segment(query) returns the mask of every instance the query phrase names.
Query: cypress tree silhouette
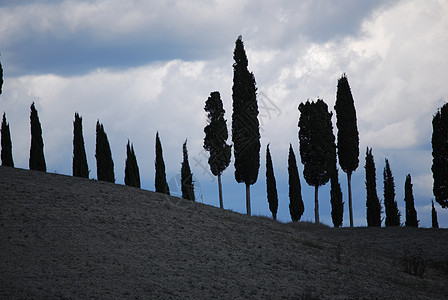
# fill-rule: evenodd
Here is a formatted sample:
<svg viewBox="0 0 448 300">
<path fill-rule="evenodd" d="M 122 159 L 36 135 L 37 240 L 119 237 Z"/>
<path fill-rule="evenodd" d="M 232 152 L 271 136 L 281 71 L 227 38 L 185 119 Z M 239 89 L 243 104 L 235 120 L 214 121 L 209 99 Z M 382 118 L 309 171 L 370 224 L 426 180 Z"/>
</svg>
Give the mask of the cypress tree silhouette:
<svg viewBox="0 0 448 300">
<path fill-rule="evenodd" d="M 301 191 L 301 187 L 298 169 L 294 152 L 291 143 L 289 148 L 288 163 L 289 185 L 289 195 L 290 201 L 289 208 L 292 221 L 295 222 L 299 221 L 304 212 L 304 204 L 302 198 Z"/>
<path fill-rule="evenodd" d="M 416 227 L 418 227 L 419 222 L 417 218 L 417 213 L 415 209 L 414 202 L 413 190 L 413 186 L 411 182 L 411 176 L 409 173 L 406 178 L 405 185 L 405 199 L 404 197 L 406 214 L 405 226 Z"/>
<path fill-rule="evenodd" d="M 220 208 L 223 209 L 223 202 L 222 189 L 221 176 L 223 172 L 229 165 L 231 156 L 231 146 L 227 144 L 228 134 L 226 121 L 224 117 L 225 111 L 223 108 L 223 104 L 221 100 L 219 92 L 216 91 L 211 93 L 205 104 L 205 110 L 208 114 L 208 124 L 204 129 L 205 134 L 204 143 L 204 149 L 210 152 L 210 156 L 208 161 L 212 174 L 218 177 L 219 198 Z"/>
<path fill-rule="evenodd" d="M 155 191 L 161 193 L 163 193 L 168 195 L 170 194 L 168 185 L 166 179 L 165 166 L 163 158 L 163 154 L 162 147 L 159 136 L 158 131 L 156 134 L 156 145 L 155 172 Z"/>
<path fill-rule="evenodd" d="M 190 168 L 188 157 L 187 145 L 187 141 L 186 139 L 183 145 L 183 161 L 181 165 L 181 182 L 182 198 L 185 199 L 195 201 L 193 175 Z"/>
<path fill-rule="evenodd" d="M 367 226 L 372 227 L 381 227 L 381 223 L 382 221 L 381 216 L 382 210 L 380 202 L 377 194 L 376 179 L 376 171 L 374 159 L 372 152 L 372 148 L 367 147 L 366 152 L 366 164 L 365 162 L 366 180 L 365 182 L 366 186 L 367 198 L 366 202 L 367 216 Z"/>
<path fill-rule="evenodd" d="M 30 122 L 31 124 L 31 144 L 30 151 L 29 166 L 30 170 L 36 170 L 46 172 L 46 165 L 44 155 L 44 147 L 42 135 L 42 130 L 37 111 L 33 102 L 31 106 Z"/>
<path fill-rule="evenodd" d="M 400 226 L 400 213 L 397 206 L 397 202 L 395 200 L 395 189 L 394 178 L 393 178 L 389 163 L 387 159 L 385 159 L 386 164 L 384 170 L 383 174 L 384 182 L 384 202 L 386 214 L 385 226 Z"/>
<path fill-rule="evenodd" d="M 0 60 L 0 95 L 2 94 L 3 78 L 3 70 L 2 65 Z"/>
<path fill-rule="evenodd" d="M 344 206 L 343 197 L 338 177 L 338 170 L 335 164 L 335 168 L 332 174 L 330 179 L 331 187 L 330 193 L 331 197 L 331 211 L 332 221 L 335 228 L 343 226 L 343 214 Z"/>
<path fill-rule="evenodd" d="M 96 126 L 96 150 L 95 155 L 97 163 L 97 176 L 99 181 L 105 181 L 113 183 L 115 182 L 114 171 L 114 165 L 111 151 L 107 136 L 104 130 L 104 126 L 98 120 Z"/>
<path fill-rule="evenodd" d="M 344 74 L 338 80 L 335 108 L 337 120 L 336 124 L 338 128 L 337 141 L 339 163 L 343 171 L 347 174 L 349 205 L 350 227 L 353 227 L 352 191 L 351 190 L 351 174 L 357 169 L 359 162 L 359 135 L 357 127 L 356 111 L 355 109 L 354 102 L 349 84 L 346 75 Z"/>
<path fill-rule="evenodd" d="M 267 193 L 267 197 L 269 205 L 269 208 L 272 214 L 273 219 L 276 220 L 277 213 L 278 207 L 278 196 L 276 186 L 276 181 L 275 179 L 273 165 L 269 147 L 268 143 L 266 150 L 266 177 Z"/>
<path fill-rule="evenodd" d="M 434 204 L 434 201 L 432 201 L 432 228 L 439 228 L 437 214 Z"/>
<path fill-rule="evenodd" d="M 319 224 L 318 187 L 328 182 L 336 164 L 335 160 L 336 154 L 335 138 L 333 134 L 331 121 L 332 113 L 328 112 L 328 106 L 321 98 L 314 102 L 308 101 L 299 105 L 300 117 L 298 125 L 299 129 L 300 153 L 302 162 L 304 166 L 303 174 L 306 181 L 309 185 L 315 187 L 315 222 Z"/>
<path fill-rule="evenodd" d="M 0 131 L 1 133 L 1 156 L 2 166 L 14 167 L 14 165 L 12 153 L 12 144 L 9 125 L 6 120 L 6 114 L 4 113 L 3 115 L 1 127 Z"/>
<path fill-rule="evenodd" d="M 133 146 L 130 142 L 129 140 L 128 140 L 126 148 L 127 158 L 126 156 L 125 167 L 125 175 L 124 182 L 125 180 L 125 185 L 140 188 L 140 181 L 139 168 L 138 166 L 136 157 Z"/>
<path fill-rule="evenodd" d="M 89 174 L 84 142 L 82 124 L 82 116 L 81 118 L 77 112 L 75 114 L 75 119 L 73 123 L 74 127 L 73 134 L 73 167 L 72 165 L 73 176 L 79 177 L 88 178 Z"/>
<path fill-rule="evenodd" d="M 448 208 L 448 103 L 445 103 L 437 112 L 432 121 L 433 128 L 432 139 L 432 152 L 433 160 L 432 169 L 434 182 L 433 187 L 433 191 L 436 201 L 444 208 Z"/>
<path fill-rule="evenodd" d="M 235 178 L 238 183 L 246 183 L 246 202 L 247 214 L 251 215 L 250 198 L 250 185 L 254 184 L 257 180 L 260 164 L 260 137 L 258 115 L 258 106 L 256 96 L 257 87 L 253 73 L 248 71 L 248 62 L 241 35 L 235 42 L 234 58 L 235 62 L 232 67 L 234 71 L 232 93 L 233 103 L 232 126 L 232 140 L 234 145 L 235 169 Z"/>
</svg>

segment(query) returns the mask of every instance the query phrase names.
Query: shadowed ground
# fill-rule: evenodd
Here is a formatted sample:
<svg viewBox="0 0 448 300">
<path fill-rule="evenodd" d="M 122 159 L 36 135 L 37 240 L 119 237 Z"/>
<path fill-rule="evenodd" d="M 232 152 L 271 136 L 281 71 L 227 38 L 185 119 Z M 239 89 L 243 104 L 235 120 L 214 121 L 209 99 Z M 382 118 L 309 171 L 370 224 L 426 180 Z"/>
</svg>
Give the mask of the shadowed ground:
<svg viewBox="0 0 448 300">
<path fill-rule="evenodd" d="M 0 167 L 0 298 L 210 298 L 252 298 L 256 299 L 307 298 L 399 298 L 403 299 L 422 298 L 442 299 L 448 296 L 448 229 L 383 228 L 348 228 L 336 229 L 304 223 L 294 224 L 282 224 L 263 217 L 252 217 L 185 200 L 135 188 L 60 175 L 4 167 Z M 413 261 L 412 255 L 423 256 L 426 269 L 422 277 L 407 274 L 402 260 Z"/>
</svg>

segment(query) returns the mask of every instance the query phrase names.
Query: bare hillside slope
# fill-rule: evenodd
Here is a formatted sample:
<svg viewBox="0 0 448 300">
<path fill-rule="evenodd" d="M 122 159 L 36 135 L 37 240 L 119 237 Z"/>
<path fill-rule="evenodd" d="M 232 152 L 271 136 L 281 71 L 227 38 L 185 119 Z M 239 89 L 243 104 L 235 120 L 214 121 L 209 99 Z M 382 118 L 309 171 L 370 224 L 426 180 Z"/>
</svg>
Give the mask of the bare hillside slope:
<svg viewBox="0 0 448 300">
<path fill-rule="evenodd" d="M 364 298 L 397 299 L 427 298 L 442 299 L 448 296 L 446 281 L 448 265 L 448 231 L 443 229 L 377 228 L 334 229 L 310 224 L 282 224 L 263 217 L 251 217 L 213 207 L 130 187 L 54 174 L 0 167 L 0 298 L 192 298 L 212 299 L 251 298 L 255 299 L 310 298 Z M 418 259 L 411 256 L 419 253 L 426 269 L 421 277 L 406 273 L 403 260 L 419 266 Z"/>
</svg>

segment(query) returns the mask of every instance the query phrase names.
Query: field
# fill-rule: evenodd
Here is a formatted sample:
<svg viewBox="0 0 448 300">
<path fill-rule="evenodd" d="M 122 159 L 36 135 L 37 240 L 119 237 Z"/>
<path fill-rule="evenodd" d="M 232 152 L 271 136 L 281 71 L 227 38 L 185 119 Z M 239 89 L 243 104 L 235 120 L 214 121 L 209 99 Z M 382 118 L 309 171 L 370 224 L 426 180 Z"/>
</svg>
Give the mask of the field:
<svg viewBox="0 0 448 300">
<path fill-rule="evenodd" d="M 334 228 L 306 223 L 280 223 L 265 217 L 250 217 L 210 206 L 131 187 L 60 175 L 4 167 L 0 167 L 0 298 L 129 298 L 224 299 L 239 298 L 262 299 L 372 299 L 440 299 L 448 297 L 448 229 L 387 228 Z"/>
</svg>

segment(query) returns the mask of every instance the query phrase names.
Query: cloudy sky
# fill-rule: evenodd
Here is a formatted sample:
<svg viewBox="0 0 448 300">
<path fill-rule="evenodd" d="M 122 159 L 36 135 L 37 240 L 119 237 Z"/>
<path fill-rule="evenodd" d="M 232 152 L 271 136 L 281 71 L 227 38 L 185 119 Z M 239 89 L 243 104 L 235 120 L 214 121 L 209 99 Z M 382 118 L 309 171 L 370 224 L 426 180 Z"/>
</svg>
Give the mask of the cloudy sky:
<svg viewBox="0 0 448 300">
<path fill-rule="evenodd" d="M 219 91 L 223 100 L 230 131 L 233 51 L 237 36 L 242 34 L 250 68 L 257 81 L 262 140 L 261 167 L 257 183 L 252 186 L 252 214 L 270 216 L 266 195 L 265 170 L 265 148 L 270 143 L 279 194 L 279 219 L 284 222 L 290 221 L 288 205 L 287 158 L 290 142 L 300 163 L 298 139 L 298 103 L 322 98 L 333 111 L 338 77 L 346 73 L 354 96 L 360 135 L 360 164 L 353 176 L 355 226 L 366 226 L 364 170 L 366 147 L 372 147 L 376 163 L 378 195 L 382 199 L 384 159 L 389 159 L 395 180 L 396 196 L 400 211 L 404 214 L 404 185 L 406 174 L 411 173 L 418 216 L 423 227 L 431 226 L 430 207 L 432 196 L 431 149 L 432 117 L 448 98 L 447 70 L 448 28 L 448 3 L 442 0 L 364 1 L 285 0 L 281 1 L 220 0 L 210 1 L 127 1 L 109 0 L 87 1 L 0 1 L 0 57 L 4 70 L 3 93 L 0 97 L 0 111 L 5 111 L 10 124 L 15 166 L 28 169 L 30 136 L 29 123 L 29 107 L 34 100 L 43 128 L 44 148 L 48 171 L 70 175 L 72 164 L 72 131 L 75 110 L 83 117 L 84 134 L 91 178 L 96 178 L 95 143 L 95 124 L 98 119 L 103 123 L 111 145 L 117 183 L 124 183 L 125 146 L 128 139 L 134 144 L 144 189 L 154 190 L 154 142 L 156 131 L 160 132 L 171 190 L 176 191 L 182 157 L 182 143 L 187 138 L 192 171 L 195 176 L 199 201 L 218 207 L 217 181 L 208 170 L 207 153 L 202 150 L 206 117 L 203 107 L 211 91 Z M 235 182 L 233 163 L 223 174 L 224 207 L 245 213 L 245 186 Z M 314 220 L 313 188 L 307 185 L 302 175 L 303 165 L 299 163 L 305 210 L 302 220 Z M 321 221 L 330 225 L 329 184 L 319 190 Z M 448 212 L 436 204 L 440 225 L 448 228 Z M 340 177 L 344 200 L 348 203 L 346 176 L 341 170 Z M 348 225 L 348 209 L 345 205 L 344 226 Z"/>
</svg>

